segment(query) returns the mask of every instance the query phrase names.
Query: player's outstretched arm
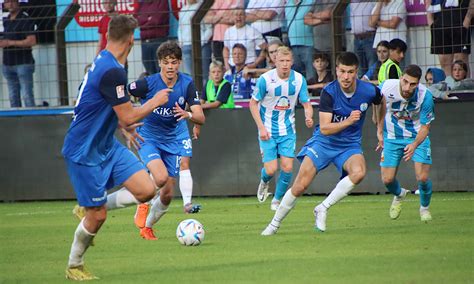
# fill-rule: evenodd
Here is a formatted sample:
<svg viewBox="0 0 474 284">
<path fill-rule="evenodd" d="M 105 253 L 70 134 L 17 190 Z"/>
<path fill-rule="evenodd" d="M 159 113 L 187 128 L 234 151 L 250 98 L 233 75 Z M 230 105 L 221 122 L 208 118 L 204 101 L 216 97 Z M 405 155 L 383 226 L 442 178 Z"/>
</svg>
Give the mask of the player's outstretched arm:
<svg viewBox="0 0 474 284">
<path fill-rule="evenodd" d="M 168 101 L 169 93 L 173 90 L 169 89 L 163 89 L 156 93 L 154 97 L 153 97 L 140 107 L 134 107 L 129 100 L 129 102 L 114 106 L 113 108 L 119 120 L 120 125 L 125 127 L 133 124 L 141 120 L 150 113 L 157 107 L 167 103 Z"/>
<path fill-rule="evenodd" d="M 319 112 L 320 130 L 323 135 L 333 135 L 338 133 L 344 130 L 344 129 L 360 120 L 361 116 L 361 111 L 357 110 L 353 110 L 347 119 L 339 122 L 332 122 L 332 118 L 333 114 L 328 112 Z"/>
</svg>

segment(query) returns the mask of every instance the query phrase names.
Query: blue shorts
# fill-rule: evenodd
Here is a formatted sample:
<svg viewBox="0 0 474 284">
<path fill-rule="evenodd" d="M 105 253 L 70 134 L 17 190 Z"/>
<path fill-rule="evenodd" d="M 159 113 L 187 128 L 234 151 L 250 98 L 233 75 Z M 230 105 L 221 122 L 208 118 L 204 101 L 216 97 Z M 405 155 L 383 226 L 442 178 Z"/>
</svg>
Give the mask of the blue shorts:
<svg viewBox="0 0 474 284">
<path fill-rule="evenodd" d="M 159 159 L 163 161 L 168 173 L 168 176 L 173 177 L 178 176 L 180 163 L 180 156 L 176 154 L 172 154 L 168 152 L 161 149 L 159 144 L 148 142 L 141 143 L 141 148 L 137 151 L 143 163 L 146 165 L 153 160 Z"/>
<path fill-rule="evenodd" d="M 295 158 L 296 138 L 296 134 L 289 134 L 291 135 L 272 137 L 268 140 L 263 141 L 259 139 L 260 150 L 262 157 L 263 164 L 276 159 L 281 156 L 291 158 Z"/>
<path fill-rule="evenodd" d="M 347 174 L 343 168 L 346 161 L 352 156 L 358 154 L 364 154 L 359 144 L 348 144 L 343 146 L 322 144 L 322 143 L 316 140 L 314 136 L 309 139 L 299 152 L 297 156 L 298 160 L 302 162 L 305 156 L 309 157 L 312 161 L 318 172 L 320 172 L 332 163 L 336 166 L 337 170 L 341 173 L 341 178 L 346 176 Z"/>
<path fill-rule="evenodd" d="M 384 139 L 384 148 L 381 155 L 380 166 L 386 168 L 394 168 L 398 167 L 401 160 L 404 154 L 404 148 L 409 144 L 413 142 L 413 139 L 407 140 L 394 140 Z M 430 140 L 428 136 L 415 150 L 412 159 L 415 162 L 432 165 L 431 155 Z"/>
<path fill-rule="evenodd" d="M 179 155 L 181 156 L 188 157 L 192 157 L 192 141 L 189 134 L 189 133 L 186 127 L 186 131 L 184 131 L 178 134 L 176 138 L 177 142 L 179 145 Z"/>
<path fill-rule="evenodd" d="M 121 144 L 117 143 L 114 147 L 111 157 L 98 166 L 88 166 L 76 163 L 70 160 L 66 159 L 67 169 L 80 206 L 89 207 L 97 207 L 105 204 L 107 197 L 107 190 L 124 183 L 134 174 L 139 171 L 146 169 L 143 165 L 133 153 Z"/>
</svg>

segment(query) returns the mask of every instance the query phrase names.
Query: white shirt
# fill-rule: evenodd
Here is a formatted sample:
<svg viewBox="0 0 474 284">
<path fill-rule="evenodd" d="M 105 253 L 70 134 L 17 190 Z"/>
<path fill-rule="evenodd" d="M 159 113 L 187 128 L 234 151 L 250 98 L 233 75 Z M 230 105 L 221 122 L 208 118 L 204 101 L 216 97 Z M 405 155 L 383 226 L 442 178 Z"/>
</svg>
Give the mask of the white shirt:
<svg viewBox="0 0 474 284">
<path fill-rule="evenodd" d="M 247 49 L 247 53 L 246 64 L 254 63 L 256 59 L 256 49 L 260 50 L 259 45 L 265 42 L 261 33 L 254 28 L 248 25 L 238 28 L 234 25 L 226 30 L 224 37 L 224 46 L 229 49 L 229 64 L 233 66 L 232 53 L 232 48 L 236 43 L 240 43 L 244 45 Z"/>
<path fill-rule="evenodd" d="M 380 16 L 380 20 L 388 21 L 394 16 L 398 17 L 402 19 L 397 28 L 391 29 L 380 27 L 377 28 L 376 33 L 374 40 L 373 48 L 376 48 L 378 43 L 383 40 L 389 41 L 393 39 L 398 38 L 407 43 L 407 30 L 406 21 L 407 11 L 405 5 L 404 0 L 393 0 L 387 5 L 382 5 Z M 373 14 L 375 10 L 375 6 L 372 12 Z"/>
<path fill-rule="evenodd" d="M 283 13 L 285 4 L 285 0 L 250 0 L 247 6 L 246 13 L 254 13 L 258 10 L 272 10 L 277 14 L 274 18 L 269 21 L 263 20 L 259 20 L 252 23 L 251 22 L 251 26 L 256 29 L 261 33 L 264 34 L 280 28 L 282 27 Z"/>
</svg>

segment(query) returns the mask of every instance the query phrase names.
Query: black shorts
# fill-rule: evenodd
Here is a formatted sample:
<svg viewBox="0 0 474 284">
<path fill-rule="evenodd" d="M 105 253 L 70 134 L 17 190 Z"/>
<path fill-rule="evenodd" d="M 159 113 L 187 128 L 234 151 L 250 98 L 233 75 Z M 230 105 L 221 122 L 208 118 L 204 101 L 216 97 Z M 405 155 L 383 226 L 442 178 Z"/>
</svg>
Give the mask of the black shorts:
<svg viewBox="0 0 474 284">
<path fill-rule="evenodd" d="M 448 54 L 461 53 L 470 54 L 471 49 L 470 44 L 471 46 L 470 30 L 465 28 L 461 26 L 453 27 L 436 27 L 432 24 L 430 28 L 431 32 L 431 54 Z"/>
</svg>

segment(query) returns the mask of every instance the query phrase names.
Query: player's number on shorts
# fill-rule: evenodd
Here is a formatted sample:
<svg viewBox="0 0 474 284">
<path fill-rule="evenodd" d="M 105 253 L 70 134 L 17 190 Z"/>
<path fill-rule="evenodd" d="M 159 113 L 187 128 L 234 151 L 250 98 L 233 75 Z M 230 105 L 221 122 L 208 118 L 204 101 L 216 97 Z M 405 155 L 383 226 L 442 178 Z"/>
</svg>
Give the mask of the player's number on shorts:
<svg viewBox="0 0 474 284">
<path fill-rule="evenodd" d="M 190 149 L 192 149 L 192 144 L 191 139 L 185 139 L 187 140 L 182 140 L 183 148 L 187 150 Z"/>
</svg>

